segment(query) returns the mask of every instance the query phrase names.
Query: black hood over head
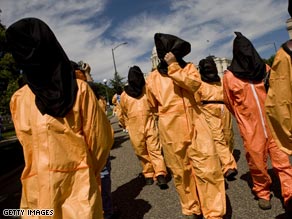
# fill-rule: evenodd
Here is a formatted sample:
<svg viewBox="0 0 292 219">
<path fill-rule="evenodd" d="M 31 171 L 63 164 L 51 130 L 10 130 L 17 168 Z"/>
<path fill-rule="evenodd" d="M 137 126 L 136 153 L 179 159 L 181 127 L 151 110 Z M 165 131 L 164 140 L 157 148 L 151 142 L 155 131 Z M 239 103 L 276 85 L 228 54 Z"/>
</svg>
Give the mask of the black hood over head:
<svg viewBox="0 0 292 219">
<path fill-rule="evenodd" d="M 219 78 L 217 67 L 215 62 L 211 56 L 209 56 L 204 59 L 200 60 L 199 65 L 200 73 L 202 81 L 209 83 L 214 82 L 220 82 L 220 76 Z"/>
<path fill-rule="evenodd" d="M 42 114 L 48 114 L 55 117 L 63 117 L 70 111 L 74 104 L 78 88 L 75 78 L 75 74 L 70 61 L 52 31 L 46 23 L 36 18 L 24 18 L 9 26 L 6 32 L 6 37 L 9 48 L 15 60 L 23 71 L 23 75 L 29 87 L 36 96 L 35 101 L 36 105 Z"/>
<path fill-rule="evenodd" d="M 190 53 L 191 49 L 191 44 L 188 42 L 176 36 L 168 34 L 160 33 L 156 33 L 154 36 L 154 40 L 157 52 L 158 57 L 160 61 L 160 62 L 157 67 L 158 71 L 163 74 L 167 74 L 167 64 L 164 60 L 164 56 L 169 52 L 172 52 L 176 58 L 180 66 L 183 68 L 185 67 L 187 63 L 182 59 L 185 56 Z"/>
<path fill-rule="evenodd" d="M 233 43 L 233 58 L 231 64 L 228 68 L 236 77 L 247 80 L 257 81 L 261 81 L 264 77 L 266 74 L 266 66 L 265 64 L 251 42 L 244 36 L 239 32 L 235 32 L 236 36 Z"/>
<path fill-rule="evenodd" d="M 130 68 L 128 74 L 128 84 L 124 89 L 126 93 L 130 96 L 134 98 L 140 97 L 142 95 L 145 84 L 145 81 L 144 76 L 141 70 L 138 66 L 134 66 Z"/>
</svg>

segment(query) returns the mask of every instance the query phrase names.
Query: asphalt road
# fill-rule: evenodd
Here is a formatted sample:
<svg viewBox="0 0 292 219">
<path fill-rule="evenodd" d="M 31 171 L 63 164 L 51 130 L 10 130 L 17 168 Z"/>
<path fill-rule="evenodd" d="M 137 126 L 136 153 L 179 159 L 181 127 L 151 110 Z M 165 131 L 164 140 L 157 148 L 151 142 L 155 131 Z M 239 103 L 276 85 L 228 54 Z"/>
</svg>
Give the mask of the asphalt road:
<svg viewBox="0 0 292 219">
<path fill-rule="evenodd" d="M 115 131 L 115 142 L 111 151 L 112 177 L 112 193 L 114 204 L 120 215 L 120 219 L 182 219 L 180 204 L 171 177 L 169 177 L 168 190 L 160 190 L 158 186 L 154 184 L 149 186 L 144 185 L 143 177 L 141 177 L 141 167 L 130 143 L 128 134 L 124 132 L 119 128 L 115 117 L 111 117 L 110 120 Z M 269 164 L 269 172 L 273 180 L 273 184 L 271 190 L 272 200 L 272 209 L 264 211 L 258 208 L 257 202 L 251 192 L 251 180 L 245 157 L 241 138 L 238 133 L 237 126 L 234 124 L 235 138 L 235 146 L 234 155 L 237 161 L 239 174 L 234 181 L 226 182 L 226 187 L 227 213 L 224 219 L 289 219 L 284 214 L 284 209 L 282 205 L 281 192 L 279 182 L 273 173 L 270 163 Z M 3 208 L 18 208 L 21 194 L 21 184 L 19 179 L 23 166 L 23 157 L 21 147 L 16 139 L 11 139 L 10 141 L 0 142 L 0 211 L 1 209 L 0 218 L 9 218 L 2 215 Z"/>
</svg>

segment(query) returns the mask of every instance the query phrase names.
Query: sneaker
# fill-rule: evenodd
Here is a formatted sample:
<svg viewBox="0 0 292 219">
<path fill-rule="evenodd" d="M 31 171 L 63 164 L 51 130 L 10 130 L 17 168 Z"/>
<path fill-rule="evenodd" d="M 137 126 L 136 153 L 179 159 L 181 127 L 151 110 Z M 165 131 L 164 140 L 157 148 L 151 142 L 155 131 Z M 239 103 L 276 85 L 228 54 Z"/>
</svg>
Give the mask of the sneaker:
<svg viewBox="0 0 292 219">
<path fill-rule="evenodd" d="M 145 177 L 145 185 L 151 185 L 155 182 L 154 181 L 152 177 Z"/>
<path fill-rule="evenodd" d="M 261 208 L 263 210 L 268 210 L 272 208 L 270 200 L 266 200 L 266 199 L 259 198 L 258 203 L 259 208 Z"/>
<path fill-rule="evenodd" d="M 157 185 L 161 188 L 159 189 L 165 190 L 163 189 L 167 189 L 170 187 L 168 187 L 166 179 L 164 175 L 161 175 L 157 176 Z"/>
<path fill-rule="evenodd" d="M 238 171 L 235 169 L 228 169 L 224 175 L 225 178 L 229 181 L 231 181 L 235 179 L 234 177 L 238 174 Z"/>
</svg>

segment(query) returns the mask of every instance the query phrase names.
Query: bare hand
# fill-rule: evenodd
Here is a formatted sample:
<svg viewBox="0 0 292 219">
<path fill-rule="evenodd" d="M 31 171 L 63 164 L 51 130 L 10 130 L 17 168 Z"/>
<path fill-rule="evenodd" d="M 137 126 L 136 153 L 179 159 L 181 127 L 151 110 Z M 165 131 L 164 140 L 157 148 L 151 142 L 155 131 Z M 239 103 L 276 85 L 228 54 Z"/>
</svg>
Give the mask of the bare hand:
<svg viewBox="0 0 292 219">
<path fill-rule="evenodd" d="M 171 63 L 177 62 L 176 58 L 172 52 L 168 52 L 164 57 L 164 59 L 168 65 L 173 64 Z"/>
</svg>

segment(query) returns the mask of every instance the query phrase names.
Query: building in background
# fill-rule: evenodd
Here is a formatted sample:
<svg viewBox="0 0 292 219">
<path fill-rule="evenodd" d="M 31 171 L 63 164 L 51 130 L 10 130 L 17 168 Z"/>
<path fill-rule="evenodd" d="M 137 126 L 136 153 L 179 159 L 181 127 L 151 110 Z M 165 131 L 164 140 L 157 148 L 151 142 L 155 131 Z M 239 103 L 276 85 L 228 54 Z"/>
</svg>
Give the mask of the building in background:
<svg viewBox="0 0 292 219">
<path fill-rule="evenodd" d="M 218 71 L 219 76 L 222 77 L 223 75 L 224 69 L 225 71 L 230 64 L 231 64 L 231 60 L 226 58 L 222 58 L 213 56 L 213 58 L 216 64 Z M 154 46 L 152 50 L 151 59 L 152 66 L 152 70 L 154 70 L 157 66 L 159 62 L 159 60 L 157 54 L 156 47 Z M 198 66 L 197 63 L 196 66 Z"/>
</svg>

